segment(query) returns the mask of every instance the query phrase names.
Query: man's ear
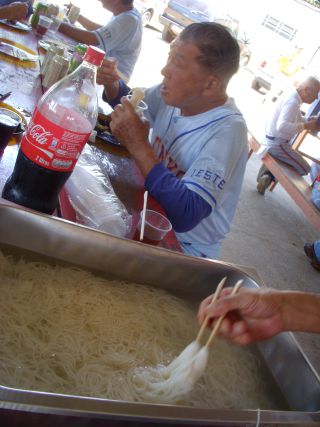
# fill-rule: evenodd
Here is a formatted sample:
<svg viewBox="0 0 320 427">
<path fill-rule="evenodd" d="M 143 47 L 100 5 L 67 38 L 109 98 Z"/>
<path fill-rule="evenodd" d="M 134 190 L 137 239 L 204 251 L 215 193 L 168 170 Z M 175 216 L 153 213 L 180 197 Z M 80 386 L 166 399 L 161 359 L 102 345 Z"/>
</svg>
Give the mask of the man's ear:
<svg viewBox="0 0 320 427">
<path fill-rule="evenodd" d="M 213 93 L 217 94 L 217 93 L 221 91 L 223 87 L 220 79 L 217 77 L 213 75 L 209 75 L 205 82 L 204 89 L 204 93 L 210 95 Z"/>
</svg>

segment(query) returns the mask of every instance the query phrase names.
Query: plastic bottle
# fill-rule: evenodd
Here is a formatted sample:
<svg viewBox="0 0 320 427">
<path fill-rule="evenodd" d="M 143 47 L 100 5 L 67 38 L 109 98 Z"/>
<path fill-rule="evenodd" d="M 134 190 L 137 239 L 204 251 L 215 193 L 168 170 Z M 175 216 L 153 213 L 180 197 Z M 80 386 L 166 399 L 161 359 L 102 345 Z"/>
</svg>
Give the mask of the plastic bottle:
<svg viewBox="0 0 320 427">
<path fill-rule="evenodd" d="M 83 44 L 78 44 L 76 47 L 71 59 L 69 70 L 69 72 L 73 72 L 82 62 L 87 49 L 87 45 Z"/>
<path fill-rule="evenodd" d="M 27 130 L 22 140 L 13 172 L 4 186 L 2 197 L 20 205 L 45 213 L 53 213 L 57 206 L 59 192 L 71 173 L 91 132 L 95 125 L 97 117 L 98 103 L 96 88 L 96 68 L 100 66 L 105 55 L 103 51 L 96 47 L 90 46 L 87 51 L 82 64 L 73 73 L 68 75 L 54 85 L 41 98 L 30 122 Z"/>
<path fill-rule="evenodd" d="M 41 15 L 46 15 L 48 9 L 48 5 L 46 1 L 39 1 L 36 5 L 34 11 L 34 12 L 31 17 L 30 23 L 32 27 L 32 28 L 36 28 L 38 24 L 40 14 Z"/>
</svg>

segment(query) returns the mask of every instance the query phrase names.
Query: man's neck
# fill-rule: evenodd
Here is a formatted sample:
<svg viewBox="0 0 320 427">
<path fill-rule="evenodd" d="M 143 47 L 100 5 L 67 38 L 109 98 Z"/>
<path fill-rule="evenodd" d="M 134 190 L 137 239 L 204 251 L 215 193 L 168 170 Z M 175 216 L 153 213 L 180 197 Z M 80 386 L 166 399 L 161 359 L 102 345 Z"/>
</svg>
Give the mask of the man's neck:
<svg viewBox="0 0 320 427">
<path fill-rule="evenodd" d="M 125 12 L 129 11 L 133 9 L 133 5 L 132 4 L 130 5 L 119 4 L 119 5 L 114 6 L 113 10 L 110 12 L 112 12 L 114 16 L 116 16 L 124 12 Z"/>
<path fill-rule="evenodd" d="M 188 116 L 200 114 L 223 105 L 227 102 L 228 98 L 228 94 L 220 94 L 222 95 L 218 96 L 214 99 L 209 99 L 206 101 L 202 99 L 202 100 L 197 103 L 195 102 L 192 106 L 185 108 L 187 107 L 181 107 L 180 109 L 182 117 L 183 116 Z"/>
</svg>

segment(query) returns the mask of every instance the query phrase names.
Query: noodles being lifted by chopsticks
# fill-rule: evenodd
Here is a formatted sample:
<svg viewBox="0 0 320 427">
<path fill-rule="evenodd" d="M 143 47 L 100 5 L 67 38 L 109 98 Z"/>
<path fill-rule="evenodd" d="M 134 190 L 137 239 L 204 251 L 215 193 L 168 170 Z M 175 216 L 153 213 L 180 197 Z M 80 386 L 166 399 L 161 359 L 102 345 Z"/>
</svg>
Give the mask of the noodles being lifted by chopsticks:
<svg viewBox="0 0 320 427">
<path fill-rule="evenodd" d="M 16 262 L 11 257 L 5 257 L 0 253 L 0 342 L 0 384 L 10 387 L 129 401 L 138 401 L 142 398 L 137 395 L 133 386 L 135 368 L 167 363 L 178 355 L 181 351 L 194 337 L 198 329 L 194 311 L 183 301 L 162 290 L 118 281 L 109 281 L 77 268 L 53 267 L 48 264 L 22 261 Z M 265 379 L 259 376 L 260 368 L 255 356 L 248 350 L 237 348 L 217 340 L 206 371 L 187 400 L 178 403 L 207 407 L 227 408 L 276 407 L 268 401 Z"/>
<path fill-rule="evenodd" d="M 144 97 L 144 90 L 140 88 L 135 88 L 132 90 L 131 97 L 130 101 L 133 107 L 136 108 L 143 99 Z"/>
</svg>

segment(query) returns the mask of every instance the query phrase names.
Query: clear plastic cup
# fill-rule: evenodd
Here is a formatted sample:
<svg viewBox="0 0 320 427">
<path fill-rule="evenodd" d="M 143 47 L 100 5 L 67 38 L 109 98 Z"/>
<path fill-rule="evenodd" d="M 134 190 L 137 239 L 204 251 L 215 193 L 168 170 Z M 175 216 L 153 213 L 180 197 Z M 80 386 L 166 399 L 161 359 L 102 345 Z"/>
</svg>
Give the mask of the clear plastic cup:
<svg viewBox="0 0 320 427">
<path fill-rule="evenodd" d="M 37 36 L 43 36 L 47 31 L 52 23 L 52 19 L 46 16 L 40 14 L 39 19 L 35 32 Z"/>
<path fill-rule="evenodd" d="M 143 116 L 144 113 L 148 108 L 147 104 L 142 100 L 141 100 L 138 105 L 137 104 L 135 111 L 140 115 L 138 116 Z M 129 101 L 131 100 L 132 96 L 133 95 L 129 93 L 126 97 Z"/>
<path fill-rule="evenodd" d="M 171 231 L 172 226 L 169 220 L 163 215 L 159 212 L 147 209 L 145 215 L 144 233 L 142 242 L 153 245 L 157 245 L 161 240 L 163 240 L 167 233 Z M 139 221 L 135 235 L 134 240 L 140 241 L 140 235 L 142 223 L 142 210 L 141 212 Z"/>
<path fill-rule="evenodd" d="M 48 29 L 51 34 L 56 34 L 59 28 L 61 23 L 61 19 L 60 19 L 56 16 L 52 16 L 51 19 L 52 21 L 50 25 L 49 29 Z"/>
<path fill-rule="evenodd" d="M 72 5 L 69 11 L 67 16 L 70 22 L 70 23 L 74 24 L 78 19 L 80 15 L 80 8 L 74 5 Z"/>
</svg>

